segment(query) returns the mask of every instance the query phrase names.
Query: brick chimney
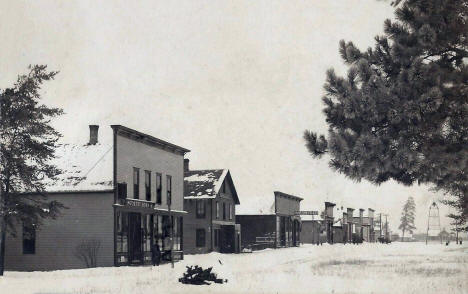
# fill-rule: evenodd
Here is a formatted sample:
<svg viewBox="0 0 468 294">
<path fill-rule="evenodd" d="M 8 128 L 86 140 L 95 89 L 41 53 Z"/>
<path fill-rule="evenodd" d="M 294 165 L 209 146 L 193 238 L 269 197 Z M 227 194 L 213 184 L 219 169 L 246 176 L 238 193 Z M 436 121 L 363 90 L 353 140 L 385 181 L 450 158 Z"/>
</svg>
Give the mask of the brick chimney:
<svg viewBox="0 0 468 294">
<path fill-rule="evenodd" d="M 187 159 L 184 159 L 184 172 L 188 172 L 189 170 L 189 159 L 185 158 Z"/>
<path fill-rule="evenodd" d="M 90 133 L 89 145 L 96 145 L 98 142 L 98 132 L 99 126 L 97 125 L 89 125 Z"/>
</svg>

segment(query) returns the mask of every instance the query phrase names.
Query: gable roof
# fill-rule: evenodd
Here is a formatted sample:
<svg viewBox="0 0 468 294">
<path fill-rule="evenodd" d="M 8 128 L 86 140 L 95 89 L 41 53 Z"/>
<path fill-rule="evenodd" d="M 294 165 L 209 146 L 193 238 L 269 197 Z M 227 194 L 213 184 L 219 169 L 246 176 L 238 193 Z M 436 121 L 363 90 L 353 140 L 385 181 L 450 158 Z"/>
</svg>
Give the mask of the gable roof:
<svg viewBox="0 0 468 294">
<path fill-rule="evenodd" d="M 104 144 L 98 143 L 94 145 L 88 145 L 65 144 L 59 145 L 55 152 L 55 158 L 50 162 L 63 172 L 58 176 L 55 181 L 49 180 L 45 183 L 47 192 L 72 192 L 95 191 L 105 191 L 113 189 L 113 146 L 110 144 Z"/>
<path fill-rule="evenodd" d="M 216 198 L 221 188 L 222 184 L 225 180 L 230 184 L 233 197 L 236 204 L 240 204 L 238 196 L 234 185 L 228 169 L 215 169 L 211 170 L 192 170 L 184 172 L 184 199 L 211 199 Z"/>
</svg>

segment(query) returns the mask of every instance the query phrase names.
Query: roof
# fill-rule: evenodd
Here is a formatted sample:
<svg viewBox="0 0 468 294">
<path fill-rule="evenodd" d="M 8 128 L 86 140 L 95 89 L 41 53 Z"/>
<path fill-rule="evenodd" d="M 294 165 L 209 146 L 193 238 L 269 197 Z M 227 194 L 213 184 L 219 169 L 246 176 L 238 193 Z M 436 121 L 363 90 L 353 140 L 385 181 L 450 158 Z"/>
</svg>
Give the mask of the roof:
<svg viewBox="0 0 468 294">
<path fill-rule="evenodd" d="M 269 197 L 264 197 L 260 198 L 256 197 L 257 198 L 252 198 L 247 201 L 250 203 L 246 204 L 244 200 L 244 204 L 239 207 L 239 209 L 236 209 L 236 215 L 276 215 L 275 208 L 275 202 Z"/>
<path fill-rule="evenodd" d="M 68 192 L 91 191 L 105 191 L 113 189 L 113 146 L 110 144 L 104 144 L 98 143 L 94 145 L 61 144 L 55 151 L 55 158 L 50 162 L 63 172 L 53 181 L 49 179 L 46 183 L 46 192 Z"/>
<path fill-rule="evenodd" d="M 161 147 L 163 147 L 163 149 L 167 149 L 171 150 L 175 152 L 179 152 L 183 154 L 184 154 L 191 151 L 190 150 L 168 142 L 149 135 L 121 125 L 111 125 L 112 129 L 119 132 L 121 134 L 125 134 L 132 138 L 139 139 L 145 142 Z"/>
<path fill-rule="evenodd" d="M 192 170 L 184 172 L 184 199 L 211 199 L 216 198 L 221 188 L 222 184 L 225 180 L 230 184 L 234 200 L 236 204 L 240 204 L 238 196 L 228 169 L 213 169 L 211 170 Z"/>
<path fill-rule="evenodd" d="M 288 194 L 278 191 L 274 191 L 274 194 L 275 196 L 279 196 L 292 199 L 298 201 L 302 201 L 303 199 L 303 198 L 295 196 Z"/>
</svg>

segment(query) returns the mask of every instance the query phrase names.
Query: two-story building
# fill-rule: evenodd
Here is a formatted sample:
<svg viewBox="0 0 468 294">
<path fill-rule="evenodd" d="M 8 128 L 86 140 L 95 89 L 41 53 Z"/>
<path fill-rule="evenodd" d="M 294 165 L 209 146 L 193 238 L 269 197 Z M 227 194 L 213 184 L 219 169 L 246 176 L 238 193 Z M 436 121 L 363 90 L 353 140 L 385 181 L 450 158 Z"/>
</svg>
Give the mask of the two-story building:
<svg viewBox="0 0 468 294">
<path fill-rule="evenodd" d="M 235 224 L 236 214 L 235 206 L 240 204 L 238 196 L 230 173 L 228 169 L 198 170 L 189 170 L 189 160 L 185 158 L 185 163 L 184 182 L 185 186 L 184 207 L 188 214 L 184 223 L 184 252 L 193 254 L 198 253 L 215 252 L 230 253 L 239 252 L 240 248 L 240 226 Z"/>
<path fill-rule="evenodd" d="M 42 225 L 37 227 L 17 224 L 17 237 L 7 236 L 5 265 L 8 270 L 52 270 L 90 267 L 89 256 L 93 255 L 94 266 L 112 266 L 150 263 L 150 248 L 153 243 L 158 243 L 165 254 L 172 248 L 176 258 L 183 258 L 183 217 L 186 213 L 183 209 L 183 193 L 184 185 L 183 162 L 184 156 L 189 150 L 154 137 L 120 125 L 112 125 L 112 139 L 106 142 L 98 142 L 98 125 L 90 125 L 90 142 L 76 145 L 66 144 L 57 149 L 54 164 L 63 171 L 56 181 L 49 183 L 47 189 L 49 200 L 57 200 L 66 207 L 57 220 L 45 219 Z M 83 255 L 89 255 L 87 262 Z"/>
</svg>

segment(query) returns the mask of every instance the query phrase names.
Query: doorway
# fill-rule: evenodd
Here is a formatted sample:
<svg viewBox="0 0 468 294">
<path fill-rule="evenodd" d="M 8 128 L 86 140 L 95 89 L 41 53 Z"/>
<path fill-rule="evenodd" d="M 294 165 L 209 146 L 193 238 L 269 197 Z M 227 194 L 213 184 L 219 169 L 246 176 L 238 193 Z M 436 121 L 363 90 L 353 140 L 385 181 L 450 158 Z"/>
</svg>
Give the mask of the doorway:
<svg viewBox="0 0 468 294">
<path fill-rule="evenodd" d="M 220 252 L 223 253 L 234 253 L 235 245 L 235 229 L 234 225 L 222 225 L 220 230 L 219 231 L 219 244 Z"/>
<path fill-rule="evenodd" d="M 143 263 L 142 239 L 141 217 L 141 213 L 128 213 L 128 229 L 129 241 L 128 245 L 129 264 L 139 264 Z"/>
</svg>

